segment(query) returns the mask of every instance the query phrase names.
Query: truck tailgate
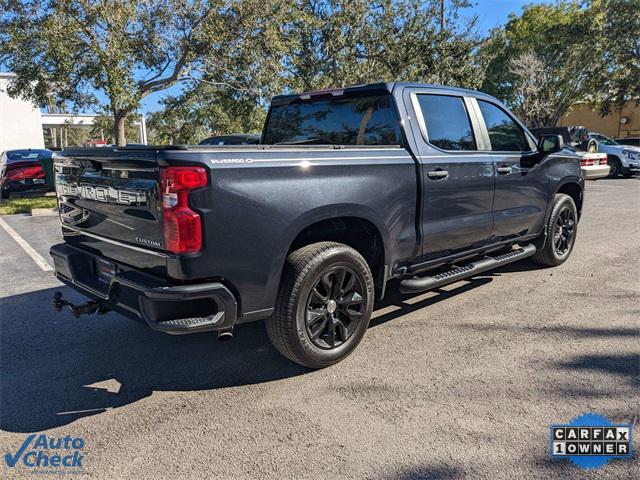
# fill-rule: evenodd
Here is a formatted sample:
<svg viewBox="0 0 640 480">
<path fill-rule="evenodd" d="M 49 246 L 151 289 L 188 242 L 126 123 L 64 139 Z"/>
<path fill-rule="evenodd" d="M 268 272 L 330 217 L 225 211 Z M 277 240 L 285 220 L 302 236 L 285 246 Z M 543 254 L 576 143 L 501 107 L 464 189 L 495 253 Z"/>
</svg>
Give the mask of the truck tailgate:
<svg viewBox="0 0 640 480">
<path fill-rule="evenodd" d="M 94 150 L 66 151 L 55 157 L 55 181 L 60 210 L 60 215 L 65 241 L 73 245 L 90 250 L 99 255 L 161 275 L 166 272 L 162 218 L 162 208 L 159 189 L 159 169 L 156 159 L 156 152 L 151 149 L 137 151 L 131 150 L 99 149 Z"/>
</svg>

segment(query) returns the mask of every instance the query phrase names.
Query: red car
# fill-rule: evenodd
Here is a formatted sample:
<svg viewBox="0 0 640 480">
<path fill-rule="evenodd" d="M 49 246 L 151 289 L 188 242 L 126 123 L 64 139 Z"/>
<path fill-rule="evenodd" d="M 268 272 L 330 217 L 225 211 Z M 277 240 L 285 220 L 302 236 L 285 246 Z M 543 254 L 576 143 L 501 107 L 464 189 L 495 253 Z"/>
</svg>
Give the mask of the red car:
<svg viewBox="0 0 640 480">
<path fill-rule="evenodd" d="M 21 150 L 10 150 L 3 152 L 0 158 L 0 194 L 1 198 L 8 198 L 11 193 L 37 190 L 40 191 L 45 191 L 49 189 L 46 179 L 46 175 L 41 162 L 43 160 L 51 161 L 52 153 L 50 150 L 42 149 L 25 149 Z"/>
</svg>

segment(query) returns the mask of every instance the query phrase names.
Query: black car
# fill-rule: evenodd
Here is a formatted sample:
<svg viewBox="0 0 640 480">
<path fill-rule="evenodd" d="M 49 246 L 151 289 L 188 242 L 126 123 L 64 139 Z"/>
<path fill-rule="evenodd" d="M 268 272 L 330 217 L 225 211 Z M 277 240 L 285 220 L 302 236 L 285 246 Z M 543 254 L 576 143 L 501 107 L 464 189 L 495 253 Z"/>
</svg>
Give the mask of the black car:
<svg viewBox="0 0 640 480">
<path fill-rule="evenodd" d="M 252 145 L 260 143 L 260 136 L 252 134 L 233 134 L 231 135 L 213 136 L 206 139 L 200 142 L 199 145 Z"/>
<path fill-rule="evenodd" d="M 45 161 L 52 161 L 52 151 L 45 149 L 21 149 L 4 151 L 0 157 L 0 196 L 7 199 L 12 192 L 21 192 L 37 190 L 45 191 L 49 189 L 49 185 L 47 184 L 45 171 L 42 162 Z"/>
</svg>

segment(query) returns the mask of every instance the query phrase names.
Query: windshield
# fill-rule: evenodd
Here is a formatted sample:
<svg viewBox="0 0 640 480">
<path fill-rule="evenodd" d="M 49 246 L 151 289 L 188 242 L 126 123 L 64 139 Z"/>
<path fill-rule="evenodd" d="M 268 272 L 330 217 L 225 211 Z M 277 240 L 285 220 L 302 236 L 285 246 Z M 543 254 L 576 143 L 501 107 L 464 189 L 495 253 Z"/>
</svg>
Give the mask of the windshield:
<svg viewBox="0 0 640 480">
<path fill-rule="evenodd" d="M 618 143 L 612 139 L 603 135 L 599 134 L 590 134 L 589 136 L 599 142 L 605 145 L 618 145 Z"/>
<path fill-rule="evenodd" d="M 323 97 L 309 101 L 296 101 L 289 104 L 272 106 L 265 128 L 264 137 L 264 144 L 278 144 L 301 145 L 307 144 L 340 145 L 401 145 L 399 122 L 389 94 L 384 95 L 332 98 Z"/>
</svg>

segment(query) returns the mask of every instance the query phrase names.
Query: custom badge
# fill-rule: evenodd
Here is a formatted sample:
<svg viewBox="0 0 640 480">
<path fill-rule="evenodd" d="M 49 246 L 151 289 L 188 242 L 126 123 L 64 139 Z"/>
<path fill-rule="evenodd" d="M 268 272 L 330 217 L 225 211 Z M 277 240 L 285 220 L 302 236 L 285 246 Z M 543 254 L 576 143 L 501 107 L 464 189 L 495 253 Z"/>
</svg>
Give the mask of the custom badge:
<svg viewBox="0 0 640 480">
<path fill-rule="evenodd" d="M 607 464 L 611 459 L 624 458 L 630 459 L 632 455 L 632 424 L 614 424 L 603 415 L 592 413 L 586 413 L 572 419 L 569 424 L 550 426 L 550 456 L 552 460 L 567 458 L 577 465 L 584 468 L 598 468 Z"/>
</svg>

